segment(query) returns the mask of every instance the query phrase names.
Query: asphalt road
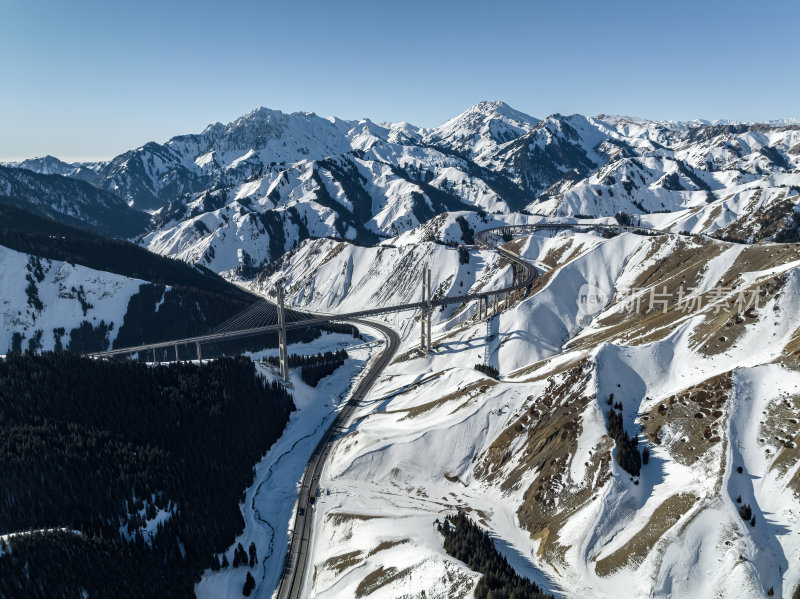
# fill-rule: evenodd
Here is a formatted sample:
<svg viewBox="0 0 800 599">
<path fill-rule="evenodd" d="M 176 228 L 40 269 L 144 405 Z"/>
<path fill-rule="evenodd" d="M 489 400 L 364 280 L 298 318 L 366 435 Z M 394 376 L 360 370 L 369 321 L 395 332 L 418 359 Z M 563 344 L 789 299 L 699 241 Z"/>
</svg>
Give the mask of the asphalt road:
<svg viewBox="0 0 800 599">
<path fill-rule="evenodd" d="M 314 505 L 310 500 L 317 495 L 320 476 L 331 449 L 359 403 L 367 394 L 380 374 L 391 361 L 399 346 L 400 338 L 394 330 L 384 324 L 350 318 L 350 322 L 376 327 L 386 338 L 387 344 L 380 356 L 361 380 L 348 401 L 317 446 L 305 469 L 295 513 L 294 526 L 291 536 L 285 564 L 277 592 L 278 599 L 299 599 L 302 595 L 312 533 Z M 519 283 L 493 293 L 506 292 L 522 288 L 532 283 L 538 274 L 535 268 L 511 252 L 495 247 L 500 254 L 521 266 L 524 273 Z M 441 298 L 435 303 L 442 304 L 454 301 L 467 301 L 488 296 L 490 294 L 476 294 L 453 298 Z M 478 238 L 481 243 L 488 246 L 493 245 L 489 238 L 494 233 L 500 233 L 499 228 L 479 232 Z M 383 309 L 358 312 L 358 316 L 383 313 Z M 404 304 L 403 309 L 423 307 L 424 303 Z"/>
<path fill-rule="evenodd" d="M 302 480 L 288 552 L 277 595 L 278 599 L 295 599 L 301 597 L 304 577 L 307 567 L 312 530 L 314 505 L 310 498 L 317 495 L 320 476 L 330 451 L 349 421 L 354 411 L 372 387 L 380 374 L 391 361 L 400 344 L 399 335 L 392 329 L 384 324 L 353 319 L 352 323 L 379 329 L 385 337 L 387 342 L 379 357 L 360 380 L 347 402 L 336 417 L 315 449 L 306 467 Z"/>
</svg>

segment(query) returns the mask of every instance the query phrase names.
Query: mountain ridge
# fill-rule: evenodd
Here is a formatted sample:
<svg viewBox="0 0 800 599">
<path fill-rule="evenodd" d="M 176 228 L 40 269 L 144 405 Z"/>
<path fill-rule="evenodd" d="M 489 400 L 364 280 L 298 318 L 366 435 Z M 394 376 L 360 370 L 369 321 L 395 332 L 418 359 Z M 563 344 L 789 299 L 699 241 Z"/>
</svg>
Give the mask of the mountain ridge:
<svg viewBox="0 0 800 599">
<path fill-rule="evenodd" d="M 704 231 L 750 239 L 790 226 L 796 201 L 787 202 L 800 191 L 800 126 L 788 120 L 773 124 L 666 122 L 602 114 L 595 117 L 554 114 L 539 120 L 500 102 L 483 101 L 436 128 L 425 129 L 403 122 L 378 124 L 368 119 L 346 120 L 303 112 L 287 113 L 260 107 L 230 122 L 209 124 L 201 133 L 177 135 L 163 144 L 151 142 L 103 163 L 77 166 L 68 176 L 87 181 L 118 196 L 151 219 L 142 236 L 142 244 L 154 251 L 204 265 L 219 273 L 267 263 L 306 238 L 331 236 L 366 243 L 404 234 L 445 211 L 469 210 L 506 214 L 522 211 L 552 216 L 613 216 L 620 212 L 686 232 Z M 784 222 L 779 226 L 761 226 L 765 218 Z"/>
</svg>

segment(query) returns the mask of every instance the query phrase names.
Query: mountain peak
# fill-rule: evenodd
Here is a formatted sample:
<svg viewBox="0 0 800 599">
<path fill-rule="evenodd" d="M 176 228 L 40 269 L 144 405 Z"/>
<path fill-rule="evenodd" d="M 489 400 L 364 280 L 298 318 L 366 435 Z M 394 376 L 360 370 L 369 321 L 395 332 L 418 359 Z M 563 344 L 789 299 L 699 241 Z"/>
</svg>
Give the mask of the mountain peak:
<svg viewBox="0 0 800 599">
<path fill-rule="evenodd" d="M 24 168 L 42 174 L 55 174 L 64 175 L 69 174 L 75 171 L 76 165 L 67 163 L 51 155 L 27 159 L 14 165 L 20 168 Z"/>
<path fill-rule="evenodd" d="M 526 124 L 530 127 L 536 124 L 541 119 L 538 119 L 515 109 L 503 101 L 494 101 L 484 100 L 475 104 L 455 118 L 458 119 L 470 115 L 474 115 L 481 114 L 491 118 L 501 118 Z"/>
<path fill-rule="evenodd" d="M 473 109 L 484 111 L 500 110 L 506 108 L 511 108 L 509 105 L 502 101 L 498 101 L 482 100 L 477 103 L 470 108 Z"/>
<path fill-rule="evenodd" d="M 480 101 L 456 117 L 431 131 L 427 138 L 433 143 L 447 146 L 458 152 L 476 155 L 494 150 L 497 146 L 520 137 L 535 127 L 540 120 L 514 109 L 503 101 Z"/>
</svg>

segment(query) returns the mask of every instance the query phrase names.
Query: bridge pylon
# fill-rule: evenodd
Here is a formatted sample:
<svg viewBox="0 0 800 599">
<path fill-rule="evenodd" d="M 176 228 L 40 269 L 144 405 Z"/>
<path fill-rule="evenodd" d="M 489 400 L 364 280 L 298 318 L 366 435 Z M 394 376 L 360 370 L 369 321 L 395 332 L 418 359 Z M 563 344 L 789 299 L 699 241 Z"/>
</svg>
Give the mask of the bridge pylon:
<svg viewBox="0 0 800 599">
<path fill-rule="evenodd" d="M 289 374 L 286 339 L 286 324 L 285 319 L 284 296 L 283 281 L 281 278 L 277 285 L 277 305 L 278 327 L 279 356 L 280 372 L 284 382 L 288 382 L 289 378 Z"/>
<path fill-rule="evenodd" d="M 424 267 L 422 273 L 422 301 L 425 305 L 420 318 L 421 330 L 421 341 L 420 348 L 422 352 L 427 354 L 430 350 L 432 345 L 431 332 L 431 320 L 432 306 L 431 302 L 432 298 L 431 287 L 431 272 L 429 267 Z"/>
</svg>

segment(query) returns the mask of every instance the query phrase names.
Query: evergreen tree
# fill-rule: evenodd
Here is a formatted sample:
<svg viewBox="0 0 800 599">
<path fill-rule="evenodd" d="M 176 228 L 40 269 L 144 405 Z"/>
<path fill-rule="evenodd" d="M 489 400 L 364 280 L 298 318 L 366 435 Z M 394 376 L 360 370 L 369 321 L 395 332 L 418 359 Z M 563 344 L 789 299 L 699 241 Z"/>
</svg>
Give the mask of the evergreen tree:
<svg viewBox="0 0 800 599">
<path fill-rule="evenodd" d="M 493 378 L 499 378 L 499 373 L 498 369 L 490 365 L 489 365 L 479 363 L 474 365 L 474 369 Z"/>
<path fill-rule="evenodd" d="M 288 357 L 288 364 L 290 368 L 301 367 L 301 379 L 307 384 L 313 387 L 317 385 L 321 379 L 331 374 L 339 367 L 343 365 L 348 356 L 347 352 L 342 349 L 335 352 L 328 351 L 323 354 L 319 354 L 308 356 L 302 356 L 293 354 Z M 266 360 L 277 367 L 279 358 L 271 356 Z"/>
<path fill-rule="evenodd" d="M 739 513 L 743 520 L 749 520 L 753 517 L 751 507 L 749 504 L 745 504 L 740 508 Z"/>
<path fill-rule="evenodd" d="M 483 574 L 474 591 L 476 599 L 485 599 L 489 597 L 538 599 L 553 598 L 546 594 L 533 582 L 518 575 L 503 556 L 498 552 L 488 534 L 481 529 L 460 511 L 456 516 L 447 518 L 437 529 L 444 535 L 444 549 L 448 554 L 465 563 L 470 569 Z"/>
<path fill-rule="evenodd" d="M 239 552 L 238 547 L 234 550 L 234 551 L 232 564 L 233 568 L 237 568 L 241 566 L 241 561 Z"/>
<path fill-rule="evenodd" d="M 249 548 L 249 564 L 251 568 L 255 567 L 258 562 L 257 555 L 256 547 L 254 543 L 255 542 L 251 542 Z"/>
<path fill-rule="evenodd" d="M 613 407 L 608 411 L 607 426 L 609 434 L 615 441 L 617 448 L 616 457 L 617 461 L 621 467 L 633 476 L 639 476 L 642 462 L 642 457 L 638 450 L 638 437 L 630 438 L 624 428 L 622 414 L 615 411 Z"/>
<path fill-rule="evenodd" d="M 125 589 L 125 597 L 190 597 L 204 570 L 230 566 L 225 552 L 245 527 L 239 507 L 243 490 L 253 483 L 253 467 L 280 435 L 294 405 L 283 385 L 265 382 L 248 358 L 214 360 L 201 365 L 186 363 L 150 367 L 134 361 L 92 360 L 64 352 L 38 355 L 10 354 L 0 364 L 0 505 L 15 507 L 0 510 L 0 530 L 49 530 L 13 538 L 0 560 L 0 597 L 75 597 L 84 592 L 94 597 L 116 596 L 107 589 Z M 150 533 L 143 534 L 144 525 L 162 511 L 171 514 Z M 250 560 L 240 543 L 234 552 L 240 565 L 247 566 Z M 55 530 L 62 527 L 80 534 Z"/>
<path fill-rule="evenodd" d="M 246 573 L 246 577 L 242 592 L 243 596 L 250 596 L 255 587 L 255 581 L 251 573 L 249 571 Z"/>
</svg>

